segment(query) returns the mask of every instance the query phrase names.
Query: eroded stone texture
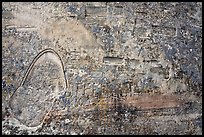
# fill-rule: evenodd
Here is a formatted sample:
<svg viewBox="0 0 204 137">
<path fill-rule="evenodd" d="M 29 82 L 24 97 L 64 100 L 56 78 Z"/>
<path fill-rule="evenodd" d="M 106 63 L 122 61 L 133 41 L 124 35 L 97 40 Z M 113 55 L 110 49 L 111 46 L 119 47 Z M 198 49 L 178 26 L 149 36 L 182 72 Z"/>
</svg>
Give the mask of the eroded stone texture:
<svg viewBox="0 0 204 137">
<path fill-rule="evenodd" d="M 66 88 L 66 82 L 64 78 L 64 74 L 62 70 L 62 65 L 59 59 L 52 53 L 44 53 L 30 68 L 27 72 L 23 82 L 20 87 L 16 90 L 12 97 L 11 96 L 10 106 L 16 118 L 17 118 L 24 124 L 31 127 L 40 125 L 42 123 L 46 113 L 50 110 L 54 101 L 58 96 L 62 95 Z"/>
<path fill-rule="evenodd" d="M 40 2 L 16 3 L 2 3 L 2 103 L 2 134 L 9 134 L 202 134 L 202 99 L 202 50 L 202 4 L 194 2 L 179 3 L 167 2 L 144 2 L 135 3 L 127 2 L 70 2 L 58 3 Z M 37 126 L 43 124 L 42 128 Z"/>
</svg>

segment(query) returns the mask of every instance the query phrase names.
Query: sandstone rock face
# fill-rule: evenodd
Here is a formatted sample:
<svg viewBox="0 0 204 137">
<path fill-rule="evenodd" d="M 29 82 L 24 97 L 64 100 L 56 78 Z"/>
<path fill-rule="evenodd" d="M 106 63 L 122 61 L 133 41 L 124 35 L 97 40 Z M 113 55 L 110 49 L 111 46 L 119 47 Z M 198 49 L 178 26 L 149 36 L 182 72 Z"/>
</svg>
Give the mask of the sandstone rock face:
<svg viewBox="0 0 204 137">
<path fill-rule="evenodd" d="M 21 3 L 6 2 L 2 4 L 2 124 L 2 134 L 202 134 L 202 50 L 202 4 L 194 2 L 184 3 L 175 3 L 167 2 L 163 3 L 99 2 L 77 2 L 51 3 L 45 2 L 33 3 L 29 2 Z"/>
</svg>

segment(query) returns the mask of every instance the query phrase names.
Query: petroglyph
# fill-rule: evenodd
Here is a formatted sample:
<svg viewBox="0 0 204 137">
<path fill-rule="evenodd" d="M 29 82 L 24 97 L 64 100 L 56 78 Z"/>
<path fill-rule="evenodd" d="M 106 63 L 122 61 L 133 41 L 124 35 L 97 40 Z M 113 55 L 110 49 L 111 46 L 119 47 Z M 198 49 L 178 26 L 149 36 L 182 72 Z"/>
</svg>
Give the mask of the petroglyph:
<svg viewBox="0 0 204 137">
<path fill-rule="evenodd" d="M 58 98 L 66 89 L 67 87 L 67 83 L 66 79 L 64 75 L 64 67 L 61 60 L 60 56 L 52 49 L 46 49 L 42 51 L 33 59 L 33 60 L 26 73 L 19 87 L 13 94 L 11 97 L 10 106 L 16 118 L 22 122 L 24 124 L 28 126 L 33 127 L 40 125 L 43 121 L 43 119 L 48 111 L 50 110 L 53 104 L 54 100 Z M 40 76 L 35 76 L 38 75 Z"/>
<path fill-rule="evenodd" d="M 150 2 L 140 3 L 100 2 L 95 3 L 89 2 L 63 2 L 15 3 L 2 3 L 2 128 L 2 134 L 106 134 L 202 134 L 202 83 L 201 79 L 202 61 L 202 27 L 201 14 L 202 4 L 194 2 L 186 3 L 154 3 Z"/>
</svg>

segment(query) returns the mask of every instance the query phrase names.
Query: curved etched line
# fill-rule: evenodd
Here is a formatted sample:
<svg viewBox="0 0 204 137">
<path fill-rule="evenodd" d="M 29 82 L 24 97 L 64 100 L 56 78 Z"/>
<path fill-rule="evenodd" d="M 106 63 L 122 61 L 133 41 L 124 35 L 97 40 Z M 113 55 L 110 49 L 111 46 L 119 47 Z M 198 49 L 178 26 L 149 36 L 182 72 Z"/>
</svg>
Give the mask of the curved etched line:
<svg viewBox="0 0 204 137">
<path fill-rule="evenodd" d="M 50 53 L 48 52 L 55 54 L 59 59 L 61 63 L 63 73 L 65 81 L 65 88 L 67 88 L 67 82 L 66 77 L 64 73 L 64 66 L 61 58 L 58 53 L 54 50 L 50 48 L 48 48 L 43 50 L 39 53 L 37 54 L 39 55 L 35 56 L 35 57 L 28 68 L 19 86 L 13 93 L 11 96 L 12 99 L 12 97 L 18 89 L 19 87 L 23 86 L 24 83 L 30 73 L 33 68 L 33 67 L 40 57 L 46 53 Z"/>
<path fill-rule="evenodd" d="M 22 86 L 23 86 L 24 83 L 28 76 L 32 70 L 37 61 L 41 58 L 40 57 L 46 53 L 52 53 L 56 55 L 60 61 L 61 63 L 62 71 L 64 72 L 62 72 L 64 76 L 65 84 L 65 88 L 67 88 L 67 82 L 66 77 L 64 71 L 64 66 L 61 58 L 58 53 L 54 50 L 50 48 L 48 48 L 41 51 L 41 52 L 36 55 L 38 56 L 35 56 L 33 60 L 26 71 L 26 72 L 19 86 L 13 93 L 10 98 L 9 103 L 9 107 L 12 108 L 11 105 L 12 98 L 17 90 Z M 52 107 L 54 103 L 56 99 L 52 102 Z M 52 108 L 51 106 L 50 110 L 50 112 Z M 42 123 L 39 125 L 42 125 L 43 121 Z M 36 127 L 35 125 L 34 127 Z M 65 93 L 66 95 L 66 92 Z M 44 122 L 44 119 L 43 120 Z"/>
</svg>

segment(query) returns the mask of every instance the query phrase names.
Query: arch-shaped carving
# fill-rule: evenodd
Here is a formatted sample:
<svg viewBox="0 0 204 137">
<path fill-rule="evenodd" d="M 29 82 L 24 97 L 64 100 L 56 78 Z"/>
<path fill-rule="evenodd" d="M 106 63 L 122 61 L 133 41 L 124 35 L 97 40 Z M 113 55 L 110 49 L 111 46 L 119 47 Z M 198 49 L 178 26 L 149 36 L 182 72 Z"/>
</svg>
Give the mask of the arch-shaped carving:
<svg viewBox="0 0 204 137">
<path fill-rule="evenodd" d="M 63 81 L 63 86 L 66 90 L 67 86 L 67 82 L 66 77 L 64 73 L 64 66 L 61 58 L 58 53 L 54 50 L 50 48 L 46 49 L 45 49 L 38 53 L 33 60 L 26 71 L 26 72 L 21 82 L 20 83 L 19 87 L 17 88 L 11 96 L 9 102 L 9 106 L 11 109 L 11 111 L 15 114 L 16 112 L 12 109 L 15 109 L 15 105 L 14 108 L 12 104 L 16 104 L 15 103 L 17 100 L 17 102 L 19 101 L 19 97 L 21 98 L 22 96 L 21 95 L 16 93 L 17 92 L 17 90 L 21 90 L 21 87 L 23 87 L 25 82 L 33 69 L 36 64 L 42 61 L 44 61 L 43 57 L 45 57 L 46 60 L 46 56 L 47 57 L 52 60 L 57 64 L 60 65 L 61 72 L 58 73 L 62 73 L 63 80 L 64 82 Z M 19 106 L 17 104 L 17 110 Z M 15 97 L 18 97 L 17 98 L 15 101 Z M 33 99 L 33 101 L 35 100 L 37 99 Z M 30 105 L 26 105 L 26 107 L 28 106 Z M 27 102 L 23 103 L 26 104 L 26 103 Z M 45 113 L 46 115 L 46 110 Z M 18 117 L 17 119 L 19 120 Z M 16 96 L 14 95 L 16 94 Z M 31 127 L 33 127 L 32 125 Z M 14 103 L 13 102 L 14 100 Z"/>
<path fill-rule="evenodd" d="M 49 48 L 45 49 L 38 53 L 38 55 L 34 57 L 34 58 L 30 65 L 26 71 L 26 72 L 19 86 L 20 87 L 21 85 L 22 87 L 26 79 L 30 73 L 33 68 L 33 67 L 35 64 L 40 58 L 41 57 L 46 53 L 52 53 L 58 57 L 60 61 L 63 73 L 64 74 L 64 67 L 62 60 L 60 56 L 54 49 Z M 65 87 L 67 88 L 67 83 L 66 76 L 64 75 L 65 83 Z M 11 95 L 15 94 L 16 91 L 13 91 L 15 92 Z"/>
<path fill-rule="evenodd" d="M 27 70 L 26 74 L 25 74 L 24 78 L 23 78 L 21 83 L 20 86 L 22 86 L 25 81 L 27 77 L 30 73 L 34 65 L 40 58 L 41 57 L 46 53 L 52 53 L 57 56 L 60 61 L 61 65 L 61 67 L 64 75 L 64 66 L 61 58 L 59 54 L 54 50 L 50 48 L 42 50 L 39 54 L 38 52 L 38 54 L 33 60 L 31 64 Z M 67 83 L 65 75 L 64 76 L 65 82 L 66 85 L 65 85 L 67 89 Z"/>
</svg>

